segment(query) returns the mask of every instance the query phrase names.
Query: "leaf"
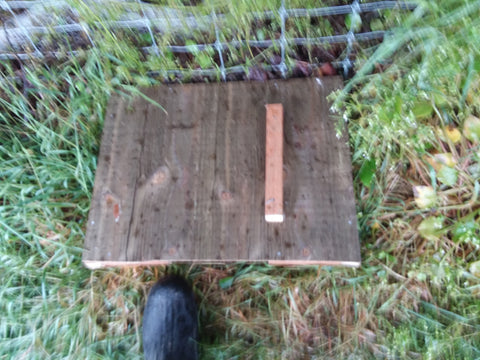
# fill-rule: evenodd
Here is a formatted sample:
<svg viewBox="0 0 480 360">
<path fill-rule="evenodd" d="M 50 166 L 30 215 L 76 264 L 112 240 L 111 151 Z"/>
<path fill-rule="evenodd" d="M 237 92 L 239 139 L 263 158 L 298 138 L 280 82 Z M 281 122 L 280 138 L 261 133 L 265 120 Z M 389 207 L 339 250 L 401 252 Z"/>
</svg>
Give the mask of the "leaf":
<svg viewBox="0 0 480 360">
<path fill-rule="evenodd" d="M 458 177 L 458 171 L 454 168 L 450 167 L 446 165 L 443 165 L 438 172 L 437 175 L 438 180 L 443 184 L 449 186 L 453 186 L 456 184 Z"/>
<path fill-rule="evenodd" d="M 433 99 L 437 107 L 444 107 L 448 105 L 448 103 L 446 97 L 443 93 L 439 92 L 433 94 Z"/>
<path fill-rule="evenodd" d="M 376 163 L 374 159 L 372 159 L 364 162 L 361 167 L 359 171 L 359 173 L 360 179 L 363 185 L 367 187 L 370 187 L 372 181 L 376 171 Z"/>
<path fill-rule="evenodd" d="M 225 290 L 229 288 L 233 285 L 234 279 L 234 277 L 233 276 L 229 277 L 223 278 L 219 280 L 219 285 L 221 289 Z"/>
<path fill-rule="evenodd" d="M 480 163 L 475 163 L 471 165 L 467 168 L 469 174 L 474 178 L 480 178 Z"/>
<path fill-rule="evenodd" d="M 428 240 L 437 240 L 442 233 L 444 220 L 444 216 L 440 216 L 436 217 L 432 216 L 423 220 L 419 225 L 417 229 L 421 236 L 422 236 Z"/>
<path fill-rule="evenodd" d="M 423 282 L 427 280 L 427 276 L 426 273 L 422 272 L 418 272 L 413 270 L 410 270 L 407 274 L 408 278 L 413 279 L 415 279 L 419 281 Z"/>
<path fill-rule="evenodd" d="M 211 67 L 212 65 L 212 60 L 211 56 L 205 53 L 198 53 L 195 58 L 197 62 L 201 69 L 207 69 Z"/>
<path fill-rule="evenodd" d="M 404 102 L 401 96 L 399 94 L 395 99 L 395 109 L 398 114 L 402 113 L 402 107 Z"/>
<path fill-rule="evenodd" d="M 450 141 L 454 144 L 457 144 L 461 139 L 461 135 L 460 131 L 456 128 L 451 126 L 449 126 L 445 128 L 445 134 Z"/>
<path fill-rule="evenodd" d="M 453 233 L 453 241 L 457 242 L 466 242 L 464 243 L 472 242 L 476 242 L 471 240 L 478 238 L 476 233 L 478 226 L 473 219 L 468 221 L 458 222 L 455 226 Z"/>
<path fill-rule="evenodd" d="M 437 201 L 437 196 L 435 190 L 430 186 L 413 186 L 413 189 L 415 200 L 416 205 L 421 209 L 432 208 L 430 207 L 436 206 L 435 205 Z"/>
<path fill-rule="evenodd" d="M 356 13 L 351 13 L 346 16 L 345 19 L 345 24 L 348 30 L 350 30 L 354 32 L 358 32 L 360 29 L 362 24 L 362 20 L 360 14 Z"/>
<path fill-rule="evenodd" d="M 469 269 L 470 273 L 479 278 L 480 278 L 480 261 L 476 261 L 476 262 L 471 263 Z"/>
<path fill-rule="evenodd" d="M 321 73 L 321 75 L 326 76 L 331 76 L 336 75 L 336 71 L 334 67 L 329 63 L 324 63 L 319 69 Z"/>
<path fill-rule="evenodd" d="M 457 162 L 452 153 L 439 153 L 434 155 L 434 158 L 437 163 L 442 165 L 446 165 L 448 167 L 453 167 L 455 166 Z"/>
<path fill-rule="evenodd" d="M 438 171 L 444 166 L 451 167 L 455 166 L 457 162 L 452 153 L 439 153 L 432 156 L 428 156 L 426 157 L 426 161 L 436 170 L 434 171 Z"/>
<path fill-rule="evenodd" d="M 472 115 L 471 115 L 469 116 L 468 116 L 464 123 L 463 133 L 466 138 L 471 141 L 475 143 L 476 143 L 480 142 L 480 119 Z"/>
<path fill-rule="evenodd" d="M 418 102 L 416 103 L 415 103 L 412 109 L 412 111 L 415 117 L 420 120 L 430 118 L 433 114 L 433 108 L 431 103 L 427 102 Z"/>
<path fill-rule="evenodd" d="M 249 67 L 247 77 L 249 80 L 260 81 L 266 81 L 268 78 L 267 72 L 262 68 L 257 66 L 251 68 L 250 69 Z"/>
<path fill-rule="evenodd" d="M 264 29 L 258 29 L 256 32 L 256 34 L 257 40 L 262 41 L 266 40 L 265 39 L 265 34 L 263 30 Z"/>
<path fill-rule="evenodd" d="M 309 66 L 308 62 L 302 61 L 296 61 L 295 65 L 295 69 L 305 76 L 309 76 L 312 72 Z"/>
<path fill-rule="evenodd" d="M 386 29 L 381 19 L 377 18 L 374 18 L 374 19 L 370 21 L 370 27 L 372 31 L 378 31 Z"/>
</svg>

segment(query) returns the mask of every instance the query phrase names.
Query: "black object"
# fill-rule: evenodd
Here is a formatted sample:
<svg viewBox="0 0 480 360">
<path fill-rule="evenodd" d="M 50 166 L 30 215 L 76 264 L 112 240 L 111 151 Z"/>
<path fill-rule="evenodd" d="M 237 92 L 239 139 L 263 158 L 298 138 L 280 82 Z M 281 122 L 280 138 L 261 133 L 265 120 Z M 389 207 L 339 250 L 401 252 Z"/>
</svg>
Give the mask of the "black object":
<svg viewBox="0 0 480 360">
<path fill-rule="evenodd" d="M 197 310 L 193 292 L 188 284 L 183 278 L 176 276 L 169 276 L 157 282 L 151 290 L 148 298 L 143 318 L 143 347 L 146 360 L 197 360 L 198 356 L 197 342 L 198 330 Z"/>
</svg>

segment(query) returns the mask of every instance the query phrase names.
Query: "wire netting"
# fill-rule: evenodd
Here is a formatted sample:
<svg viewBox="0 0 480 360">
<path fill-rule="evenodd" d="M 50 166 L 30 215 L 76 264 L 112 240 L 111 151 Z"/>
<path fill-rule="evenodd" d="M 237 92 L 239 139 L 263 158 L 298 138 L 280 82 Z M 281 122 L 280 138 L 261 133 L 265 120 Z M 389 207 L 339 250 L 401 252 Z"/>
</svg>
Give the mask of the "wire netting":
<svg viewBox="0 0 480 360">
<path fill-rule="evenodd" d="M 78 56 L 107 42 L 136 47 L 144 59 L 156 59 L 158 74 L 166 76 L 179 76 L 186 71 L 195 76 L 216 76 L 223 80 L 240 73 L 255 73 L 255 69 L 261 69 L 260 78 L 267 72 L 272 72 L 284 77 L 293 72 L 309 75 L 327 62 L 347 77 L 360 48 L 373 48 L 383 40 L 395 23 L 390 15 L 410 11 L 415 8 L 415 3 L 402 1 L 386 1 L 364 2 L 354 0 L 345 5 L 338 1 L 329 6 L 305 8 L 292 8 L 287 0 L 279 0 L 277 8 L 258 11 L 254 9 L 236 13 L 236 9 L 228 5 L 210 6 L 182 6 L 154 5 L 137 0 L 129 1 L 116 0 L 64 1 L 39 0 L 33 1 L 10 1 L 0 0 L 0 60 L 59 59 L 70 56 Z"/>
</svg>

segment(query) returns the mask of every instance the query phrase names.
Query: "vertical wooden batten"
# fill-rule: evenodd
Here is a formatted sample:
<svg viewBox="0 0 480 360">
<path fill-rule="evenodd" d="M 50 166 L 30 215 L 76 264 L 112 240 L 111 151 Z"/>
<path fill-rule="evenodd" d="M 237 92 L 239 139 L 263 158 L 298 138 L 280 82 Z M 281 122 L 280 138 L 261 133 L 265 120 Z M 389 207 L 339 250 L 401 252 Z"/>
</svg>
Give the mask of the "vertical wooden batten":
<svg viewBox="0 0 480 360">
<path fill-rule="evenodd" d="M 266 131 L 265 186 L 265 220 L 268 222 L 280 223 L 284 221 L 283 198 L 283 118 L 283 108 L 282 104 L 266 104 Z"/>
</svg>

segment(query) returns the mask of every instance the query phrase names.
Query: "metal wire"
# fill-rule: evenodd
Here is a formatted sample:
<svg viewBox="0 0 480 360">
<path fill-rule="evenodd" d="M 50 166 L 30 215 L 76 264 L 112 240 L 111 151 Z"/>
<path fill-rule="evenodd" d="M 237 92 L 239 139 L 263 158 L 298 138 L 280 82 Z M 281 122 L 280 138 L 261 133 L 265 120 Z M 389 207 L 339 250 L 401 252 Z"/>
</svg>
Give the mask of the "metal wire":
<svg viewBox="0 0 480 360">
<path fill-rule="evenodd" d="M 351 14 L 353 10 L 351 5 L 338 6 L 314 9 L 285 9 L 284 5 L 276 12 L 285 19 L 292 17 L 321 17 L 326 16 Z M 146 20 L 144 9 L 145 5 L 142 8 L 143 18 L 136 20 L 104 21 L 107 25 L 113 28 L 146 29 L 152 26 L 157 26 L 163 29 L 166 25 L 166 18 L 151 18 Z M 8 30 L 10 34 L 14 35 L 25 32 L 29 34 L 49 33 L 53 30 L 60 33 L 64 33 L 79 32 L 83 30 L 81 23 L 70 24 L 58 25 L 50 27 L 34 26 L 19 28 L 12 28 Z M 415 8 L 416 4 L 409 2 L 387 1 L 382 1 L 371 3 L 359 4 L 357 11 L 359 13 L 390 9 L 396 8 L 406 10 L 411 10 Z M 62 2 L 48 1 L 10 1 L 0 0 L 0 7 L 10 12 L 14 15 L 12 9 L 32 8 L 34 4 L 47 6 L 54 6 L 55 2 L 58 4 Z M 224 14 L 216 14 L 194 20 L 208 23 L 224 19 Z M 269 19 L 275 17 L 275 12 L 271 11 L 267 11 L 263 13 L 252 13 L 253 17 Z M 104 27 L 103 25 L 95 21 L 94 26 Z"/>
<path fill-rule="evenodd" d="M 18 25 L 20 30 L 22 34 L 30 43 L 32 47 L 35 51 L 35 56 L 43 59 L 43 55 L 40 51 L 31 37 L 31 34 L 22 25 L 17 19 L 17 17 L 15 13 L 11 7 L 10 6 L 8 2 L 4 1 L 2 1 L 1 5 L 3 9 L 9 12 L 12 17 Z M 4 31 L 7 32 L 6 27 L 4 27 Z M 8 34 L 5 35 L 8 37 Z"/>
<path fill-rule="evenodd" d="M 216 41 L 214 45 L 214 47 L 217 51 L 219 56 L 220 62 L 220 69 L 221 77 L 222 81 L 226 81 L 226 73 L 223 56 L 223 46 L 221 45 L 217 23 L 217 19 L 216 14 L 214 10 L 212 10 L 212 16 L 214 21 L 215 33 Z"/>
<path fill-rule="evenodd" d="M 145 26 L 148 30 L 152 44 L 153 49 L 156 55 L 158 56 L 160 55 L 159 50 L 151 27 L 151 23 L 146 14 L 144 10 L 143 3 L 139 0 L 137 0 L 137 2 L 140 6 L 140 7 L 145 24 Z"/>
<path fill-rule="evenodd" d="M 90 29 L 88 25 L 84 23 L 80 23 L 81 26 L 83 31 L 89 40 L 90 43 L 93 48 L 95 48 L 96 47 L 94 42 L 91 36 L 90 35 L 91 30 Z"/>
<path fill-rule="evenodd" d="M 286 9 L 286 18 L 295 17 L 321 17 L 339 15 L 343 15 L 351 13 L 352 11 L 351 5 L 342 5 L 338 6 L 310 9 Z M 411 10 L 415 9 L 417 5 L 415 3 L 406 1 L 380 1 L 371 3 L 359 4 L 358 12 L 360 13 L 391 9 L 397 8 L 403 10 Z M 270 19 L 275 17 L 275 13 L 272 11 L 268 11 L 263 13 L 255 13 L 256 16 L 260 18 L 266 18 Z"/>
<path fill-rule="evenodd" d="M 92 47 L 96 47 L 92 35 L 92 28 L 106 28 L 114 33 L 116 29 L 147 29 L 152 45 L 140 48 L 146 53 L 161 56 L 166 52 L 195 54 L 208 49 L 215 49 L 218 55 L 220 64 L 217 68 L 207 69 L 162 71 L 162 74 L 181 76 L 188 74 L 208 76 L 220 73 L 221 78 L 224 82 L 228 75 L 246 71 L 244 66 L 225 67 L 224 50 L 246 47 L 252 47 L 263 49 L 274 47 L 280 49 L 280 63 L 275 65 L 263 65 L 264 71 L 275 71 L 286 77 L 288 69 L 286 58 L 288 48 L 292 46 L 310 46 L 342 43 L 346 45 L 343 57 L 337 65 L 342 66 L 345 76 L 353 65 L 351 58 L 355 42 L 383 39 L 389 31 L 376 31 L 360 33 L 355 32 L 361 13 L 379 11 L 388 9 L 411 10 L 415 9 L 416 4 L 408 1 L 381 1 L 369 3 L 359 3 L 359 0 L 353 0 L 351 5 L 334 6 L 311 9 L 287 9 L 283 0 L 279 9 L 270 11 L 251 13 L 252 18 L 271 19 L 280 19 L 280 25 L 281 31 L 279 39 L 259 40 L 243 40 L 221 41 L 219 26 L 227 17 L 223 14 L 216 14 L 213 8 L 210 15 L 194 17 L 192 13 L 180 13 L 167 8 L 161 9 L 137 0 L 130 1 L 120 0 L 100 1 L 105 6 L 112 2 L 127 7 L 137 6 L 137 13 L 140 8 L 141 19 L 112 21 L 105 19 L 100 22 L 94 22 L 89 26 L 83 22 L 48 26 L 26 26 L 18 21 L 14 10 L 31 9 L 40 6 L 64 7 L 69 5 L 63 0 L 12 1 L 0 0 L 0 8 L 9 12 L 16 23 L 18 27 L 0 29 L 0 35 L 4 34 L 6 38 L 14 38 L 18 40 L 14 48 L 7 52 L 0 53 L 0 59 L 19 59 L 42 58 L 46 56 L 56 58 L 61 58 L 80 55 L 84 50 L 40 52 L 32 37 L 38 34 L 65 33 L 84 33 Z M 349 30 L 347 34 L 308 38 L 288 38 L 286 30 L 286 22 L 287 18 L 312 17 L 320 17 L 351 14 Z M 215 31 L 215 43 L 188 45 L 171 45 L 159 46 L 154 38 L 156 34 L 170 28 L 179 28 L 183 25 L 179 18 L 172 20 L 178 20 L 176 25 L 169 24 L 173 13 L 180 16 L 193 27 L 209 26 L 213 23 Z M 21 48 L 29 43 L 35 52 L 15 52 L 15 48 Z M 151 9 L 157 10 L 150 12 L 145 11 Z M 22 40 L 27 43 L 22 45 Z"/>
<path fill-rule="evenodd" d="M 344 77 L 348 77 L 349 72 L 353 65 L 350 59 L 350 56 L 353 48 L 353 44 L 355 40 L 355 29 L 358 24 L 360 17 L 359 13 L 360 11 L 360 5 L 358 0 L 354 0 L 351 6 L 351 10 L 350 27 L 349 31 L 347 35 L 347 42 L 346 53 L 342 65 L 343 65 Z"/>
<path fill-rule="evenodd" d="M 250 41 L 243 41 L 221 42 L 210 44 L 201 44 L 184 46 L 170 45 L 157 47 L 160 49 L 176 53 L 189 53 L 203 51 L 210 48 L 214 48 L 218 51 L 226 50 L 230 48 L 250 47 L 265 48 L 269 48 L 273 46 L 281 46 L 280 40 Z M 294 38 L 287 40 L 288 44 L 299 46 L 330 44 L 339 44 L 348 42 L 349 34 L 310 38 Z M 359 33 L 355 35 L 355 41 L 367 41 L 383 39 L 389 32 L 387 31 L 373 31 L 375 32 Z M 14 59 L 17 57 L 24 59 L 35 57 L 35 54 L 25 53 L 11 53 L 6 53 L 0 54 L 0 59 Z M 75 56 L 81 53 L 80 51 L 71 51 L 67 52 L 45 52 L 45 55 L 57 58 L 71 55 Z M 155 53 L 155 48 L 151 46 L 141 48 L 143 52 L 150 53 Z"/>
<path fill-rule="evenodd" d="M 304 17 L 308 16 L 313 17 L 321 17 L 326 16 L 347 14 L 351 12 L 351 5 L 343 5 L 339 6 L 334 6 L 310 9 L 286 9 L 286 17 Z M 359 12 L 368 12 L 380 10 L 392 9 L 396 8 L 404 10 L 413 10 L 417 6 L 414 2 L 408 1 L 378 1 L 376 2 L 360 4 Z M 63 0 L 44 0 L 28 1 L 0 0 L 0 7 L 5 10 L 9 7 L 14 10 L 27 9 L 39 6 L 63 6 L 67 4 L 67 2 Z M 275 11 L 267 11 L 263 12 L 252 13 L 252 15 L 262 18 L 273 18 L 277 15 Z M 116 4 L 121 3 L 126 6 L 131 6 L 132 2 L 130 1 L 111 1 L 104 1 L 106 4 L 112 2 Z"/>
</svg>

